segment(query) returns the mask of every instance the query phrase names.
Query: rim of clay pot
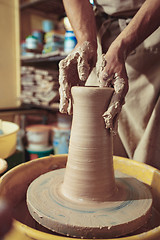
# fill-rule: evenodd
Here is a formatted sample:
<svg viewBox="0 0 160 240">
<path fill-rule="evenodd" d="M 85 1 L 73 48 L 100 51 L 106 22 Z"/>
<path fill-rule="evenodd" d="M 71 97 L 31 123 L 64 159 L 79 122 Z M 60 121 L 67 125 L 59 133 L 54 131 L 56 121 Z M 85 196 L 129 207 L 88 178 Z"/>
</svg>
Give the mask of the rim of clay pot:
<svg viewBox="0 0 160 240">
<path fill-rule="evenodd" d="M 105 86 L 105 87 L 94 86 L 90 85 L 91 86 L 86 85 L 88 86 L 74 86 L 71 88 L 82 88 L 87 89 L 91 88 L 96 89 L 102 89 L 100 90 L 108 89 L 112 91 L 114 91 L 114 88 Z"/>
</svg>

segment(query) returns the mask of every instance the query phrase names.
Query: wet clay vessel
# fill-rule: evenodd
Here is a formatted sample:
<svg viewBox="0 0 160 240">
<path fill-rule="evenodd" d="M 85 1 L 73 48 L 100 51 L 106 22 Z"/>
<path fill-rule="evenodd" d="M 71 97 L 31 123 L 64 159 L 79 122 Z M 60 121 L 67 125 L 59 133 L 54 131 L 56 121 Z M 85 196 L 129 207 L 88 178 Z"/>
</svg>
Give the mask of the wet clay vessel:
<svg viewBox="0 0 160 240">
<path fill-rule="evenodd" d="M 68 159 L 66 168 L 52 171 L 42 175 L 33 181 L 30 185 L 27 192 L 27 202 L 28 208 L 33 218 L 42 225 L 53 231 L 69 236 L 88 238 L 108 238 L 120 236 L 130 233 L 141 227 L 148 219 L 150 215 L 152 204 L 152 196 L 147 186 L 135 179 L 113 169 L 112 134 L 109 130 L 105 128 L 105 124 L 102 115 L 106 110 L 110 102 L 113 92 L 112 88 L 86 87 L 72 87 L 73 114 L 73 118 L 70 141 Z"/>
</svg>

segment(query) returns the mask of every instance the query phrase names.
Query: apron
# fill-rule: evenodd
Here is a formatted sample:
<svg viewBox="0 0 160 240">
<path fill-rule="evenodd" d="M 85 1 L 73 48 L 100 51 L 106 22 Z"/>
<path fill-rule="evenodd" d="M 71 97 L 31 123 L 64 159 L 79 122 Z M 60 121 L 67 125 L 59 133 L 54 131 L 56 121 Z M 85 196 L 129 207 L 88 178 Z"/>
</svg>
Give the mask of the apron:
<svg viewBox="0 0 160 240">
<path fill-rule="evenodd" d="M 126 68 L 129 80 L 129 90 L 126 96 L 125 103 L 120 114 L 118 126 L 118 135 L 114 139 L 114 154 L 119 156 L 126 157 L 148 164 L 160 169 L 160 28 L 153 33 L 129 55 L 126 61 Z M 126 8 L 122 11 L 118 11 L 118 15 L 116 14 L 117 8 L 113 10 L 112 6 L 112 16 L 103 11 L 108 7 L 105 5 L 95 7 L 95 14 L 97 26 L 98 37 L 98 60 L 102 53 L 106 53 L 108 48 L 112 42 L 131 20 L 133 16 L 128 14 Z M 87 82 L 87 85 L 98 85 L 97 81 L 96 68 L 94 68 Z M 106 0 L 97 0 L 98 3 L 103 2 L 109 2 Z M 131 9 L 129 9 L 129 13 L 131 14 Z M 123 19 L 122 12 L 124 13 L 124 17 Z M 138 2 L 142 4 L 142 0 Z M 111 13 L 111 6 L 109 9 Z M 108 1 L 111 3 L 114 1 Z"/>
</svg>

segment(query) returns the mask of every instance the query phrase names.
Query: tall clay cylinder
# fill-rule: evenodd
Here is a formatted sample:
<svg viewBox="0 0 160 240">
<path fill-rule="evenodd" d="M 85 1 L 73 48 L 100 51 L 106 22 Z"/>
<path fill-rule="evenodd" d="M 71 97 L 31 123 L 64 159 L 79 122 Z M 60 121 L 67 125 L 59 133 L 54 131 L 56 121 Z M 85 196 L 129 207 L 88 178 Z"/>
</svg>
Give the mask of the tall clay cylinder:
<svg viewBox="0 0 160 240">
<path fill-rule="evenodd" d="M 113 167 L 112 137 L 110 130 L 106 129 L 104 120 L 102 116 L 107 109 L 113 93 L 113 89 L 104 87 L 105 88 L 93 87 L 84 87 L 76 86 L 72 88 L 73 110 L 73 119 L 72 124 L 68 158 L 64 179 L 61 188 L 61 193 L 67 198 L 73 201 L 80 203 L 99 201 L 104 201 L 109 199 L 114 194 L 115 188 L 115 181 Z"/>
</svg>

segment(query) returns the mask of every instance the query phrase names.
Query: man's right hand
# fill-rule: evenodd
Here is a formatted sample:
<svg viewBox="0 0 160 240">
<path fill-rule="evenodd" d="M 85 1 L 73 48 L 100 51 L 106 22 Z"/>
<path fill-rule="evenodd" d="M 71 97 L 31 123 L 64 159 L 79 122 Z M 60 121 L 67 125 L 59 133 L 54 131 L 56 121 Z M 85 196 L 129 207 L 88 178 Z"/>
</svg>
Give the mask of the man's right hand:
<svg viewBox="0 0 160 240">
<path fill-rule="evenodd" d="M 60 111 L 61 113 L 65 113 L 72 114 L 72 107 L 71 90 L 72 86 L 84 86 L 87 79 L 94 66 L 96 65 L 97 57 L 97 50 L 90 42 L 86 41 L 80 45 L 77 45 L 73 51 L 64 59 L 60 61 L 59 66 L 59 80 L 60 86 L 59 90 L 60 94 Z"/>
</svg>

